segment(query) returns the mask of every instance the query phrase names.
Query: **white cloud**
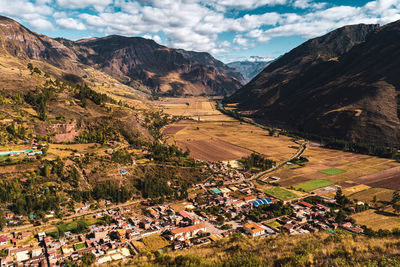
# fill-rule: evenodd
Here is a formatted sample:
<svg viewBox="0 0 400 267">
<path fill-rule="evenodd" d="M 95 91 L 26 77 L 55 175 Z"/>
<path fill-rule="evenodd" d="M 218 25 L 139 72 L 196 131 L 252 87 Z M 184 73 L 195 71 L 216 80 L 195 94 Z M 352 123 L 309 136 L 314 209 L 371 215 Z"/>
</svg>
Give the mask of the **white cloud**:
<svg viewBox="0 0 400 267">
<path fill-rule="evenodd" d="M 62 7 L 66 9 L 82 9 L 88 7 L 92 7 L 97 11 L 102 11 L 109 5 L 113 3 L 113 1 L 111 0 L 56 0 L 57 4 L 61 7 Z"/>
<path fill-rule="evenodd" d="M 61 18 L 56 20 L 56 24 L 62 28 L 65 29 L 82 30 L 86 30 L 86 26 L 81 22 L 75 19 L 71 18 Z"/>
<path fill-rule="evenodd" d="M 35 29 L 40 30 L 55 30 L 55 29 L 52 23 L 49 21 L 45 19 L 41 18 L 36 18 L 38 19 L 34 19 L 29 22 L 29 25 Z"/>
</svg>

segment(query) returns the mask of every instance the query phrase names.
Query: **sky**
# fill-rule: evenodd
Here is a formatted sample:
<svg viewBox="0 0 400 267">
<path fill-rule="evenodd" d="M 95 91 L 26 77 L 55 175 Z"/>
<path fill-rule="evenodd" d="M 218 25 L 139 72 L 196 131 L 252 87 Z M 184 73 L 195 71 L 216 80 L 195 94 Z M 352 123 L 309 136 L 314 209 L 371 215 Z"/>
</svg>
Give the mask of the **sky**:
<svg viewBox="0 0 400 267">
<path fill-rule="evenodd" d="M 53 37 L 62 37 L 73 40 L 94 37 L 102 37 L 114 34 L 129 36 L 138 36 L 154 40 L 169 47 L 198 51 L 206 51 L 226 63 L 238 60 L 244 60 L 252 56 L 258 56 L 268 58 L 276 58 L 309 39 L 319 36 L 344 25 L 364 23 L 369 24 L 384 24 L 400 19 L 400 0 L 338 0 L 334 1 L 312 0 L 0 0 L 0 14 L 13 18 L 33 31 Z"/>
</svg>

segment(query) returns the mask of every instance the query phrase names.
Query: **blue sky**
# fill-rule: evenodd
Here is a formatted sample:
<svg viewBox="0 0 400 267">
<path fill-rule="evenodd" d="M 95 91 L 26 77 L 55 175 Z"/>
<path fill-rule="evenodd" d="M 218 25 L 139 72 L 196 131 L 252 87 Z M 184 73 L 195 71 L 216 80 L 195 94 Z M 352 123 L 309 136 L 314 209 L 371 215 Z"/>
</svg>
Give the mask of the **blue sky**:
<svg viewBox="0 0 400 267">
<path fill-rule="evenodd" d="M 334 29 L 348 24 L 369 23 L 385 24 L 400 19 L 400 0 L 338 0 L 334 1 L 312 0 L 0 0 L 0 14 L 11 17 L 34 31 L 53 37 L 62 37 L 74 40 L 91 37 L 101 37 L 112 34 L 131 36 L 140 36 L 153 39 L 157 42 L 170 47 L 199 51 L 206 51 L 225 62 L 245 59 L 252 56 L 275 58 L 295 47 L 308 39 L 322 35 Z"/>
</svg>

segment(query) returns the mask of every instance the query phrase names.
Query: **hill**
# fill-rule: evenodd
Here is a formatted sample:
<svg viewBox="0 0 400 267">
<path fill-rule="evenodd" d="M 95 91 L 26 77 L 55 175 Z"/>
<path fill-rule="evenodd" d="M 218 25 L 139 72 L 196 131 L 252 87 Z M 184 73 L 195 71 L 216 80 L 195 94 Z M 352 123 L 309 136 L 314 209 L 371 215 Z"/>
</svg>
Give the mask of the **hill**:
<svg viewBox="0 0 400 267">
<path fill-rule="evenodd" d="M 398 95 L 399 81 L 394 72 L 398 67 L 399 51 L 399 45 L 396 41 L 400 34 L 399 21 L 382 27 L 375 25 L 356 25 L 343 27 L 320 37 L 308 41 L 286 54 L 268 66 L 264 71 L 226 101 L 233 103 L 238 102 L 239 109 L 253 115 L 256 119 L 265 123 L 271 123 L 292 130 L 343 139 L 354 142 L 364 142 L 382 145 L 399 145 L 399 125 L 398 108 L 399 100 Z"/>
<path fill-rule="evenodd" d="M 107 74 L 121 83 L 138 89 L 138 84 L 144 85 L 139 89 L 148 93 L 174 96 L 187 94 L 194 95 L 204 94 L 209 95 L 230 95 L 240 87 L 242 78 L 240 74 L 206 53 L 200 53 L 174 49 L 162 46 L 151 40 L 137 37 L 110 36 L 102 38 L 93 38 L 76 41 L 72 41 L 60 38 L 54 39 L 31 31 L 13 20 L 6 17 L 0 16 L 0 54 L 22 60 L 39 60 L 41 68 L 63 79 L 74 79 L 74 83 L 89 75 L 85 70 L 91 66 L 96 70 Z"/>
</svg>

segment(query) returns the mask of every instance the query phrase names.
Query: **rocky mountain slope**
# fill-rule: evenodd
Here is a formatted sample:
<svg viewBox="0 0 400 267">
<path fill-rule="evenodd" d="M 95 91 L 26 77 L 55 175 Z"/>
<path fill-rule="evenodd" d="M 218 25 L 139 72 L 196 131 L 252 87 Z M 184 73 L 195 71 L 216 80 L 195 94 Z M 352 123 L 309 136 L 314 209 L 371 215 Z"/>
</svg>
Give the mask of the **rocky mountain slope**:
<svg viewBox="0 0 400 267">
<path fill-rule="evenodd" d="M 123 84 L 136 86 L 139 82 L 147 87 L 148 92 L 159 94 L 176 95 L 192 94 L 197 95 L 203 94 L 214 95 L 230 95 L 241 87 L 241 75 L 206 53 L 197 53 L 169 48 L 158 44 L 151 40 L 133 37 L 111 36 L 100 38 L 94 38 L 82 40 L 75 42 L 60 38 L 54 39 L 32 32 L 13 20 L 0 15 L 0 52 L 2 56 L 14 57 L 20 60 L 37 60 L 42 62 L 38 65 L 50 65 L 47 70 L 58 76 L 73 74 L 79 77 L 88 76 L 84 69 L 90 66 L 113 77 Z M 193 54 L 198 56 L 185 56 Z"/>
<path fill-rule="evenodd" d="M 272 61 L 252 61 L 247 60 L 243 61 L 238 61 L 232 62 L 227 64 L 228 67 L 238 70 L 243 76 L 245 80 L 245 82 L 249 82 L 251 80 L 261 72 L 265 67 L 269 65 Z"/>
<path fill-rule="evenodd" d="M 324 36 L 310 40 L 286 54 L 281 58 L 267 67 L 264 71 L 230 98 L 228 102 L 239 102 L 239 108 L 254 116 L 261 121 L 275 124 L 293 130 L 317 134 L 321 136 L 329 136 L 356 142 L 365 142 L 383 145 L 400 145 L 399 95 L 400 81 L 398 74 L 400 54 L 400 21 L 380 27 L 376 25 L 361 25 L 347 26 L 336 30 Z"/>
</svg>

